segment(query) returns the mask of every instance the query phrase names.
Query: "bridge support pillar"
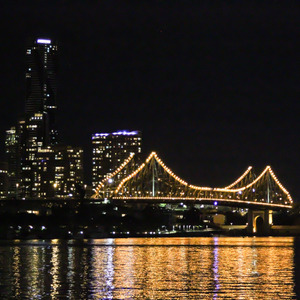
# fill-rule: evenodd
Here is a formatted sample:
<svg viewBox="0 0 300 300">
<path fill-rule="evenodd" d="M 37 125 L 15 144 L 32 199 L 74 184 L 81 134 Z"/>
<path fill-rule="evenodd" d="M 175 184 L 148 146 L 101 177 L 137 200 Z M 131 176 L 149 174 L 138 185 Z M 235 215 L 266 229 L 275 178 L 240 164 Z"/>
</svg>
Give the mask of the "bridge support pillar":
<svg viewBox="0 0 300 300">
<path fill-rule="evenodd" d="M 249 234 L 268 235 L 270 232 L 271 226 L 273 222 L 273 214 L 272 210 L 253 210 L 249 209 L 248 212 L 248 223 L 247 230 Z"/>
</svg>

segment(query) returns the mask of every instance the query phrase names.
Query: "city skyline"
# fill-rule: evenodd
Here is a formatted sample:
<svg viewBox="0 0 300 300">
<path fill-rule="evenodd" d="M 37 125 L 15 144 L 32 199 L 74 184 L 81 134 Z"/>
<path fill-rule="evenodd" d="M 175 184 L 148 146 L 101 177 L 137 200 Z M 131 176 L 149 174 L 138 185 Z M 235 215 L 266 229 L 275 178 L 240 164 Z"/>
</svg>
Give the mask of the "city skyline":
<svg viewBox="0 0 300 300">
<path fill-rule="evenodd" d="M 83 146 L 86 153 L 86 161 L 91 162 L 91 135 L 97 132 L 111 132 L 118 129 L 141 130 L 143 134 L 143 151 L 147 154 L 155 150 L 180 177 L 192 183 L 213 186 L 224 186 L 239 176 L 241 171 L 250 165 L 260 168 L 270 164 L 296 201 L 300 198 L 297 189 L 297 179 L 299 144 L 299 123 L 295 107 L 298 94 L 296 64 L 298 52 L 295 42 L 299 33 L 297 29 L 297 8 L 278 3 L 271 7 L 260 3 L 258 11 L 250 5 L 223 5 L 222 10 L 212 4 L 201 4 L 181 5 L 177 2 L 168 6 L 155 2 L 151 8 L 144 4 L 137 7 L 120 5 L 118 10 L 110 6 L 92 4 L 84 6 L 78 4 L 77 8 L 82 8 L 82 28 L 75 24 L 79 14 L 68 10 L 68 5 L 47 4 L 45 8 L 38 6 L 37 11 L 31 11 L 31 4 L 26 8 L 30 17 L 25 19 L 16 5 L 6 4 L 5 8 L 10 9 L 9 15 L 0 22 L 9 22 L 8 31 L 3 33 L 8 42 L 1 50 L 1 59 L 3 63 L 3 100 L 6 110 L 1 116 L 1 138 L 8 128 L 14 124 L 24 107 L 24 73 L 26 41 L 27 37 L 48 37 L 58 41 L 60 66 L 57 123 L 67 143 Z M 18 16 L 16 24 L 10 23 L 8 18 L 14 12 Z M 50 16 L 54 11 L 53 23 L 49 22 Z M 126 20 L 134 15 L 136 19 L 132 22 Z M 65 20 L 59 19 L 65 12 Z M 26 20 L 24 28 L 19 27 Z M 244 17 L 245 23 L 239 24 Z M 139 13 L 133 13 L 134 7 Z"/>
</svg>

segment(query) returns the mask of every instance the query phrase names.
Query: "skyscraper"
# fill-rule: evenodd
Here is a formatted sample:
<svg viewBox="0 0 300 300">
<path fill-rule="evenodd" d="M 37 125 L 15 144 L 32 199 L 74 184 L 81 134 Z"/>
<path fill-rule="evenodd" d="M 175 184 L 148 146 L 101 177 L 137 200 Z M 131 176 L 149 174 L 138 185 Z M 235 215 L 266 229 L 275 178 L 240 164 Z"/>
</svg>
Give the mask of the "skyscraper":
<svg viewBox="0 0 300 300">
<path fill-rule="evenodd" d="M 55 113 L 57 109 L 56 103 L 57 91 L 57 84 L 56 79 L 58 63 L 57 62 L 57 46 L 51 40 L 38 38 L 26 51 L 26 96 L 25 111 L 27 118 L 31 118 L 36 113 L 42 114 L 43 126 L 42 130 L 43 146 L 53 145 L 57 143 L 57 131 L 55 127 Z"/>
<path fill-rule="evenodd" d="M 99 182 L 111 173 L 120 166 L 125 159 L 129 157 L 130 153 L 141 154 L 142 135 L 140 131 L 124 131 L 126 130 L 109 133 L 97 133 L 92 135 L 93 158 L 92 177 L 92 184 L 94 189 L 99 183 Z"/>
<path fill-rule="evenodd" d="M 38 188 L 37 184 L 38 178 L 38 158 L 37 154 L 40 149 L 57 144 L 57 131 L 55 127 L 55 113 L 57 108 L 56 104 L 57 88 L 56 78 L 57 74 L 57 46 L 48 39 L 37 38 L 26 50 L 26 79 L 25 117 L 23 123 L 18 125 L 18 142 L 20 157 L 20 177 L 18 180 L 20 195 L 26 198 L 38 197 Z"/>
</svg>

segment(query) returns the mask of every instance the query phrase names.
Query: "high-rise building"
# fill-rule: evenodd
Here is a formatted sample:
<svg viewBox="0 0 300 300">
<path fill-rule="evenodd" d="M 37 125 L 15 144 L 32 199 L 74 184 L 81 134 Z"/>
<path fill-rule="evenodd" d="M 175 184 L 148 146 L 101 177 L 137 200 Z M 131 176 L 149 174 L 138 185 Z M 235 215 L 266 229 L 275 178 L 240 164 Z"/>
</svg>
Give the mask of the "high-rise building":
<svg viewBox="0 0 300 300">
<path fill-rule="evenodd" d="M 43 139 L 43 145 L 45 146 L 52 145 L 57 143 L 57 131 L 55 127 L 55 113 L 57 109 L 56 103 L 57 89 L 56 76 L 57 78 L 57 45 L 48 39 L 39 39 L 41 38 L 35 40 L 33 44 L 26 50 L 26 97 L 25 110 L 26 116 L 30 118 L 37 113 L 42 114 L 42 125 L 41 132 Z"/>
<path fill-rule="evenodd" d="M 23 122 L 18 124 L 18 142 L 20 157 L 20 178 L 18 179 L 19 191 L 20 196 L 26 198 L 35 198 L 39 196 L 37 184 L 38 178 L 38 151 L 45 147 L 51 146 L 57 144 L 57 131 L 55 127 L 55 113 L 57 109 L 56 103 L 57 87 L 56 79 L 57 73 L 57 46 L 48 39 L 44 39 L 38 38 L 26 50 L 26 88 L 25 111 L 25 117 Z"/>
<path fill-rule="evenodd" d="M 38 165 L 37 170 L 36 191 L 38 198 L 68 198 L 66 197 L 79 198 L 83 188 L 83 167 L 82 163 L 83 159 L 83 151 L 80 147 L 62 146 L 57 145 L 39 149 L 36 160 Z"/>
<path fill-rule="evenodd" d="M 20 191 L 22 191 L 23 197 L 27 197 L 34 198 L 38 196 L 36 183 L 38 179 L 37 177 L 38 159 L 37 155 L 39 150 L 48 146 L 44 144 L 44 135 L 43 131 L 44 127 L 44 113 L 35 113 L 27 117 L 26 121 L 22 124 L 19 123 L 19 138 L 20 154 L 21 158 L 20 163 L 21 168 Z"/>
<path fill-rule="evenodd" d="M 124 160 L 129 157 L 130 153 L 141 154 L 142 135 L 140 131 L 124 131 L 126 130 L 109 133 L 97 133 L 92 135 L 93 160 L 92 173 L 92 184 L 94 189 L 99 183 L 99 182 L 105 178 L 121 165 Z"/>
</svg>

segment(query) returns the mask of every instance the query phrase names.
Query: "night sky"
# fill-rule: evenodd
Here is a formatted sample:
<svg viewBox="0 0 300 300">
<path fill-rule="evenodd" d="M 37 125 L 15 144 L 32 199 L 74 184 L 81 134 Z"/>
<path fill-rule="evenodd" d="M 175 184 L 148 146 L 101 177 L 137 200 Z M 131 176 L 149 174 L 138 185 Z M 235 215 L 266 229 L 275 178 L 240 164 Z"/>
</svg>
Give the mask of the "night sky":
<svg viewBox="0 0 300 300">
<path fill-rule="evenodd" d="M 211 186 L 224 186 L 235 180 L 249 165 L 253 165 L 258 174 L 266 165 L 271 165 L 276 174 L 295 200 L 300 199 L 299 182 L 299 139 L 300 125 L 299 121 L 300 1 L 294 1 L 75 1 L 0 1 L 1 54 L 1 103 L 0 118 L 1 156 L 3 160 L 5 130 L 12 126 L 24 112 L 25 102 L 25 53 L 30 41 L 38 37 L 51 38 L 59 43 L 58 105 L 57 125 L 62 139 L 66 144 L 82 146 L 85 151 L 86 182 L 90 180 L 91 156 L 91 134 L 98 132 L 110 132 L 121 129 L 143 131 L 143 152 L 147 154 L 154 150 L 177 175 L 192 184 Z"/>
</svg>

